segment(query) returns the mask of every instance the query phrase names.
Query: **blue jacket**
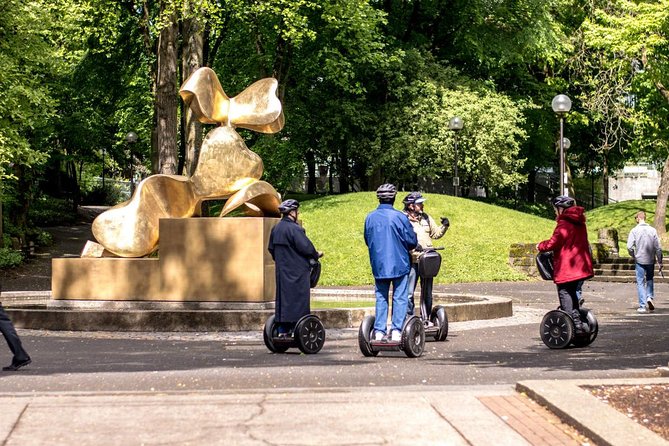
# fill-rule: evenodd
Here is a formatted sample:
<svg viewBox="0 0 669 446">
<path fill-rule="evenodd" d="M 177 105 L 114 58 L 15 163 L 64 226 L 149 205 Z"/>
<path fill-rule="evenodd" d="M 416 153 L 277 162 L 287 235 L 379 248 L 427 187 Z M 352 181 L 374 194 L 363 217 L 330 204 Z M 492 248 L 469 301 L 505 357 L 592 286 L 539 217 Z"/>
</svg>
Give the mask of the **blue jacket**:
<svg viewBox="0 0 669 446">
<path fill-rule="evenodd" d="M 406 215 L 399 211 L 389 204 L 380 204 L 377 209 L 368 214 L 365 221 L 364 237 L 369 250 L 370 262 L 375 279 L 390 279 L 400 277 L 410 272 L 410 258 L 409 251 L 415 248 L 417 244 L 417 237 Z"/>
</svg>

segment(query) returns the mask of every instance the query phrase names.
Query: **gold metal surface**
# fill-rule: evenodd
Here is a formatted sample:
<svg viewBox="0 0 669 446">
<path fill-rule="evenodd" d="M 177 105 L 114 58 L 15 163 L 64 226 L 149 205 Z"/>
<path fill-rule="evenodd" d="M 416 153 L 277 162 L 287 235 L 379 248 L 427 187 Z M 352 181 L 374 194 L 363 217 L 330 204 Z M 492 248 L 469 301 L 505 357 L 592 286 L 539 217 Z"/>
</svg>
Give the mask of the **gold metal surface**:
<svg viewBox="0 0 669 446">
<path fill-rule="evenodd" d="M 279 218 L 262 218 L 228 217 L 224 218 L 199 218 L 161 219 L 160 224 L 161 241 L 159 258 L 62 258 L 52 259 L 52 298 L 58 300 L 93 300 L 198 302 L 273 302 L 275 291 L 275 264 L 266 248 L 272 228 L 279 222 Z"/>
<path fill-rule="evenodd" d="M 260 79 L 232 99 L 227 96 L 213 70 L 203 67 L 194 72 L 184 83 L 180 91 L 182 98 L 201 122 L 220 125 L 207 134 L 202 145 L 196 169 L 191 177 L 172 175 L 153 175 L 140 183 L 131 199 L 114 207 L 97 217 L 93 224 L 93 233 L 97 241 L 109 251 L 121 257 L 141 257 L 149 254 L 157 249 L 159 238 L 159 218 L 181 218 L 192 217 L 200 208 L 201 202 L 208 199 L 228 199 L 220 217 L 243 205 L 246 214 L 250 216 L 278 216 L 279 194 L 270 184 L 259 180 L 263 172 L 262 159 L 248 148 L 234 127 L 240 127 L 264 133 L 274 133 L 283 129 L 284 119 L 281 103 L 276 95 L 278 83 L 274 78 Z"/>
</svg>

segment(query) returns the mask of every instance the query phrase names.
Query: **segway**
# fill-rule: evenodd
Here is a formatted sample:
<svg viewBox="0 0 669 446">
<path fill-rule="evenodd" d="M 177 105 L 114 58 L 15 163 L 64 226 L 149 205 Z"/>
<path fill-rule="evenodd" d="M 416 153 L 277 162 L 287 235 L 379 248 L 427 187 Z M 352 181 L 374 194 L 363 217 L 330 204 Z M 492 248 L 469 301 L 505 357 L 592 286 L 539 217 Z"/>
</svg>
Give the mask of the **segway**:
<svg viewBox="0 0 669 446">
<path fill-rule="evenodd" d="M 441 261 L 441 257 L 437 250 L 442 250 L 444 247 L 430 247 L 423 250 L 418 260 L 418 275 L 421 279 L 421 300 L 420 304 L 421 318 L 425 327 L 425 338 L 432 338 L 437 341 L 442 341 L 446 340 L 448 333 L 448 320 L 445 308 L 440 305 L 434 306 L 428 316 L 428 311 L 426 307 L 427 298 L 432 296 L 432 292 L 433 278 L 437 275 L 440 269 Z M 432 323 L 430 327 L 428 321 Z"/>
<path fill-rule="evenodd" d="M 319 352 L 323 347 L 325 340 L 325 330 L 323 325 L 319 318 L 312 314 L 308 314 L 299 319 L 292 332 L 279 335 L 275 321 L 275 315 L 271 315 L 266 321 L 263 333 L 263 339 L 265 344 L 270 351 L 274 353 L 284 353 L 290 348 L 298 348 L 302 353 L 309 354 L 314 354 Z"/>
<path fill-rule="evenodd" d="M 407 357 L 415 358 L 421 356 L 424 350 L 425 342 L 425 332 L 422 320 L 414 314 L 405 319 L 401 332 L 401 337 L 400 341 L 391 341 L 390 339 L 379 341 L 372 339 L 372 335 L 374 328 L 375 316 L 366 316 L 363 320 L 359 328 L 358 339 L 360 349 L 363 355 L 367 357 L 377 356 L 380 351 L 403 351 Z"/>
<path fill-rule="evenodd" d="M 278 333 L 278 327 L 275 321 L 275 315 L 271 315 L 266 321 L 263 332 L 263 339 L 266 346 L 272 353 L 284 353 L 290 348 L 298 348 L 302 353 L 309 354 L 314 354 L 319 352 L 323 347 L 325 340 L 325 330 L 323 324 L 317 316 L 312 314 L 307 314 L 298 320 L 293 331 L 288 333 Z M 318 260 L 310 259 L 310 287 L 313 288 L 317 285 L 321 272 L 321 265 Z"/>
<path fill-rule="evenodd" d="M 598 332 L 598 323 L 592 310 L 581 307 L 579 310 L 581 319 L 587 321 L 589 331 L 584 333 L 576 333 L 572 316 L 558 307 L 558 309 L 550 311 L 544 315 L 540 327 L 540 336 L 545 345 L 552 349 L 560 349 L 568 347 L 571 344 L 577 347 L 585 347 L 591 344 L 596 339 Z M 545 252 L 537 254 L 536 259 L 537 268 L 541 276 L 545 280 L 552 280 L 553 276 L 553 252 Z"/>
</svg>

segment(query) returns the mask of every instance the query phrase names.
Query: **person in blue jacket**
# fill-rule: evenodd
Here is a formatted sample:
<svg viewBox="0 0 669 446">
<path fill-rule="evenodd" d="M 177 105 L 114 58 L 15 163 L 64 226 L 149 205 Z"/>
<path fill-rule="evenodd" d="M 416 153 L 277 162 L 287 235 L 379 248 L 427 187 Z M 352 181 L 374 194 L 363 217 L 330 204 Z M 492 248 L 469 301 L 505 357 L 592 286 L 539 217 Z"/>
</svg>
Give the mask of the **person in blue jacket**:
<svg viewBox="0 0 669 446">
<path fill-rule="evenodd" d="M 393 295 L 391 325 L 391 341 L 396 342 L 400 341 L 402 326 L 407 312 L 408 296 L 408 279 L 411 263 L 409 252 L 417 246 L 417 236 L 406 215 L 393 207 L 397 191 L 395 186 L 391 184 L 383 184 L 377 189 L 376 193 L 380 204 L 377 209 L 368 214 L 365 221 L 364 232 L 365 241 L 368 247 L 371 267 L 375 281 L 376 303 L 376 317 L 374 327 L 373 339 L 378 341 L 387 340 L 387 325 L 390 285 L 393 284 Z"/>
<path fill-rule="evenodd" d="M 310 259 L 318 260 L 322 256 L 307 237 L 304 229 L 297 223 L 299 202 L 290 198 L 279 205 L 279 210 L 282 215 L 282 219 L 271 231 L 268 245 L 268 249 L 275 263 L 276 290 L 275 303 L 275 319 L 279 336 L 288 336 L 300 318 L 310 313 Z"/>
</svg>

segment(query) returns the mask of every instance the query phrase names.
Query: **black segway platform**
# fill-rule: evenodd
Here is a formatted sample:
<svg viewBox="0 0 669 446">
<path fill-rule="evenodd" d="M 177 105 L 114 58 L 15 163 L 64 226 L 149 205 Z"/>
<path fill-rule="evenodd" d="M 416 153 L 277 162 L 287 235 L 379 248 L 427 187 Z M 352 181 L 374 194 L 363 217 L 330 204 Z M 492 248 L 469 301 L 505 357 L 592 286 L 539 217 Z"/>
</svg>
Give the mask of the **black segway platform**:
<svg viewBox="0 0 669 446">
<path fill-rule="evenodd" d="M 302 352 L 306 354 L 314 354 L 319 352 L 323 347 L 325 340 L 325 330 L 323 325 L 319 318 L 312 314 L 301 317 L 296 324 L 293 332 L 283 336 L 279 335 L 275 321 L 275 316 L 271 315 L 267 320 L 263 332 L 263 339 L 266 346 L 272 353 L 284 353 L 290 348 L 297 348 Z"/>
<path fill-rule="evenodd" d="M 401 341 L 395 342 L 390 340 L 378 341 L 371 339 L 374 328 L 375 316 L 367 316 L 363 320 L 360 326 L 358 338 L 360 350 L 365 357 L 377 356 L 380 351 L 403 351 L 407 357 L 415 358 L 421 356 L 424 350 L 425 342 L 425 332 L 422 320 L 416 316 L 411 316 L 406 319 L 403 326 L 401 334 Z"/>
</svg>

